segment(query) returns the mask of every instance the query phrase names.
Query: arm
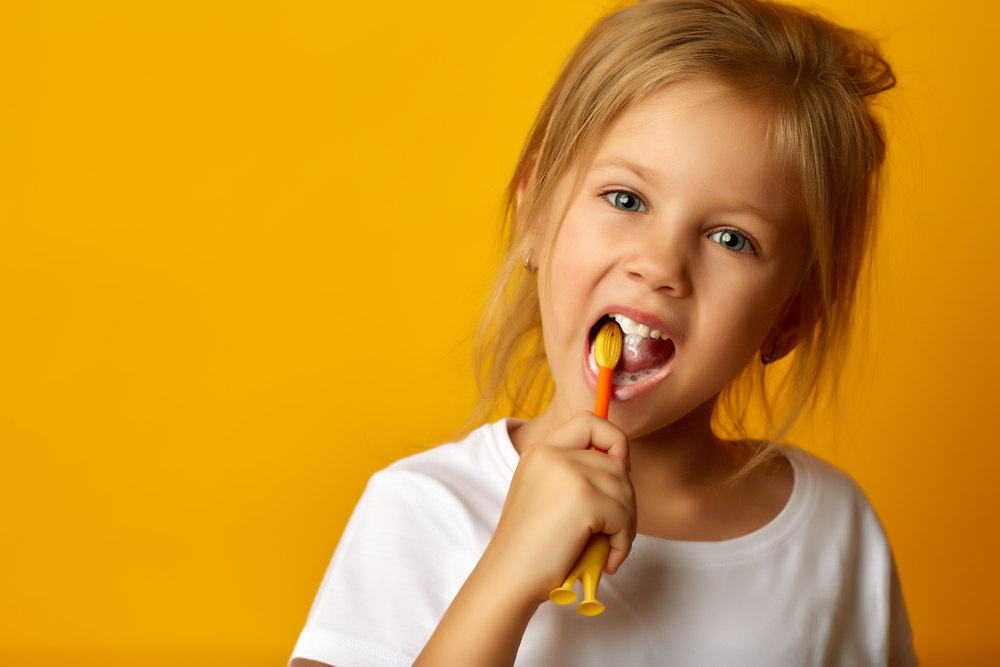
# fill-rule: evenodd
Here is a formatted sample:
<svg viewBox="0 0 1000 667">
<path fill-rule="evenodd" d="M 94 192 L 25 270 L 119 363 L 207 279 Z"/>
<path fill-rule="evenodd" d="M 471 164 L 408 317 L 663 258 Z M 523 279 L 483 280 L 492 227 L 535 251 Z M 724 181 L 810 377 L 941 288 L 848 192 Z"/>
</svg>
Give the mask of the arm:
<svg viewBox="0 0 1000 667">
<path fill-rule="evenodd" d="M 483 555 L 446 612 L 415 664 L 419 667 L 457 664 L 475 666 L 512 665 L 528 623 L 540 604 L 547 600 L 548 592 L 560 584 L 592 533 L 603 532 L 611 537 L 612 552 L 605 571 L 612 574 L 626 557 L 635 534 L 635 501 L 625 462 L 628 444 L 624 434 L 614 426 L 588 413 L 581 413 L 534 444 L 521 457 L 497 528 Z M 612 457 L 586 450 L 592 445 L 608 451 Z"/>
<path fill-rule="evenodd" d="M 497 578 L 496 556 L 487 551 L 452 602 L 434 633 L 415 663 L 415 667 L 431 667 L 437 665 L 466 665 L 470 667 L 493 665 L 512 665 L 526 627 L 540 602 L 517 594 Z"/>
</svg>

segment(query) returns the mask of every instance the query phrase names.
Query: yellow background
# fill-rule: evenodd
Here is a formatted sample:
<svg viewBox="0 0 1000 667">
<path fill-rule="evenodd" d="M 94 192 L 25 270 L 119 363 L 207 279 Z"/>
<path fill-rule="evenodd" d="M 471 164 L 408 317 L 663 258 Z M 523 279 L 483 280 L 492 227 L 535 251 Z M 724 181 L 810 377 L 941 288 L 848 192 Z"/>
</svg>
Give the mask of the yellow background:
<svg viewBox="0 0 1000 667">
<path fill-rule="evenodd" d="M 495 261 L 501 190 L 529 124 L 563 57 L 607 1 L 389 2 L 6 1 L 0 10 L 0 661 L 4 665 L 277 665 L 286 661 L 342 527 L 370 472 L 453 434 L 473 403 L 468 341 Z M 853 366 L 840 417 L 803 430 L 799 441 L 847 468 L 868 490 L 894 545 L 924 665 L 1000 665 L 996 606 L 1000 597 L 996 406 L 1000 373 L 996 210 L 1000 58 L 993 44 L 1000 13 L 993 2 L 821 0 L 832 16 L 882 36 L 901 81 L 888 109 L 893 144 L 876 317 Z"/>
</svg>

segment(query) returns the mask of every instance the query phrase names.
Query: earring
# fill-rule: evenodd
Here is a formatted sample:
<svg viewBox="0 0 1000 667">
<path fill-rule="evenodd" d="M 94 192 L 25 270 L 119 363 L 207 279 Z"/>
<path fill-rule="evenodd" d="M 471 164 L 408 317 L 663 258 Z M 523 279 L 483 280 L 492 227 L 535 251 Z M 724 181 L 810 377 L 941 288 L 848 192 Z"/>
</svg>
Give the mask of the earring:
<svg viewBox="0 0 1000 667">
<path fill-rule="evenodd" d="M 534 275 L 538 270 L 537 266 L 535 267 L 531 267 L 530 260 L 533 253 L 533 247 L 527 253 L 524 259 L 523 264 L 524 268 L 530 275 Z"/>
<path fill-rule="evenodd" d="M 763 365 L 768 365 L 772 363 L 777 360 L 779 354 L 780 348 L 780 341 L 776 339 L 770 356 L 765 358 L 763 351 L 760 354 L 760 359 Z"/>
</svg>

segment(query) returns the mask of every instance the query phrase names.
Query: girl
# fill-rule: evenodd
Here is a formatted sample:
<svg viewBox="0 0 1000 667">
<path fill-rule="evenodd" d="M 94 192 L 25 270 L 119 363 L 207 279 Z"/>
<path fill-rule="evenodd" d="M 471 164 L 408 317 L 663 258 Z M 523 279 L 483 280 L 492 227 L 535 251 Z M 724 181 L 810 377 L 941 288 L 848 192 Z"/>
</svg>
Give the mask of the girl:
<svg viewBox="0 0 1000 667">
<path fill-rule="evenodd" d="M 530 420 L 505 419 L 479 427 L 465 439 L 398 462 L 372 478 L 340 542 L 293 655 L 295 665 L 550 665 L 870 665 L 915 663 L 909 626 L 889 546 L 873 510 L 850 478 L 803 451 L 774 443 L 835 371 L 844 350 L 861 268 L 869 260 L 885 135 L 871 108 L 876 95 L 894 85 L 891 71 L 873 42 L 801 10 L 757 0 L 648 0 L 611 14 L 592 29 L 567 62 L 540 112 L 510 183 L 510 245 L 480 337 L 484 367 L 484 414 L 507 402 Z M 547 602 L 592 534 L 608 534 L 610 550 L 600 593 L 606 613 L 590 618 Z M 627 336 L 615 376 L 609 422 L 588 413 L 597 383 L 592 344 L 599 324 L 616 319 Z M 746 421 L 751 389 L 766 399 L 773 426 L 766 441 L 751 439 Z M 774 383 L 771 364 L 788 355 Z M 528 399 L 540 396 L 544 409 L 532 411 Z"/>
</svg>

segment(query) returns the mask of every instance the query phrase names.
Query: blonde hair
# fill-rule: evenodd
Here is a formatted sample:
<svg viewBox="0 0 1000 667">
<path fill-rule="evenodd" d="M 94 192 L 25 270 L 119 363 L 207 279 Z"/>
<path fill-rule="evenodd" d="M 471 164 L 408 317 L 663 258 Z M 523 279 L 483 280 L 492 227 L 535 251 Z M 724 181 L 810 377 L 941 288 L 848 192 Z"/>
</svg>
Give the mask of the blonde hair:
<svg viewBox="0 0 1000 667">
<path fill-rule="evenodd" d="M 485 309 L 477 337 L 476 356 L 481 402 L 471 421 L 477 424 L 503 414 L 528 418 L 537 414 L 551 397 L 552 385 L 542 342 L 537 284 L 521 265 L 535 241 L 554 237 L 562 218 L 549 209 L 557 183 L 591 149 L 625 108 L 672 83 L 698 77 L 712 77 L 743 93 L 765 96 L 775 109 L 770 130 L 776 156 L 796 186 L 810 240 L 810 258 L 790 315 L 799 321 L 797 344 L 778 388 L 784 418 L 767 413 L 770 440 L 785 432 L 828 380 L 844 357 L 854 316 L 859 277 L 871 258 L 881 171 L 885 155 L 885 132 L 873 109 L 874 95 L 892 87 L 896 80 L 873 40 L 796 7 L 757 0 L 646 0 L 611 13 L 594 25 L 570 56 L 545 100 L 524 146 L 507 191 L 507 251 Z M 754 362 L 722 393 L 714 420 L 717 427 L 746 437 L 742 425 L 752 396 L 771 397 L 762 404 L 777 403 L 775 388 L 766 387 L 763 363 Z"/>
</svg>

